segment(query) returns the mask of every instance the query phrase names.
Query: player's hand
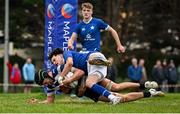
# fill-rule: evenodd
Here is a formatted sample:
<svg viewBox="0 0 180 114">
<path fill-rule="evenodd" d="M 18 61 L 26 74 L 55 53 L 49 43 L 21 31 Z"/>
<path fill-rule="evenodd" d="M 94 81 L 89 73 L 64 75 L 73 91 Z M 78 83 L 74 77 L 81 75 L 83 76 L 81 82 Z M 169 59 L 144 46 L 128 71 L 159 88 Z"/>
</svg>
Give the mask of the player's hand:
<svg viewBox="0 0 180 114">
<path fill-rule="evenodd" d="M 117 52 L 120 53 L 124 53 L 125 51 L 125 47 L 121 45 L 117 47 Z"/>
<path fill-rule="evenodd" d="M 59 75 L 57 79 L 59 84 L 62 85 L 63 85 L 63 83 L 64 77 L 63 77 Z"/>
<path fill-rule="evenodd" d="M 45 101 L 40 101 L 37 103 L 42 104 L 47 104 L 52 103 L 47 101 L 49 100 L 43 100 Z"/>
<path fill-rule="evenodd" d="M 74 48 L 72 43 L 69 41 L 68 42 L 68 49 L 72 50 Z"/>
<path fill-rule="evenodd" d="M 68 78 L 65 79 L 62 81 L 63 85 L 69 85 L 71 83 L 70 79 L 66 79 Z"/>
<path fill-rule="evenodd" d="M 31 104 L 35 104 L 38 103 L 38 99 L 32 98 L 30 99 L 29 100 L 28 98 L 27 103 Z"/>
</svg>

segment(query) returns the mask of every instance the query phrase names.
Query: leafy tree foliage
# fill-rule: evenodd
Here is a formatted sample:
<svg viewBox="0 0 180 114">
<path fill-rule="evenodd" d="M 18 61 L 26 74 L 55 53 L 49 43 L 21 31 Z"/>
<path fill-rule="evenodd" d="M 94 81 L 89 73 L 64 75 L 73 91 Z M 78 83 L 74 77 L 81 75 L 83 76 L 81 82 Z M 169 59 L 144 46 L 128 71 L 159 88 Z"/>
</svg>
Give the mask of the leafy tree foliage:
<svg viewBox="0 0 180 114">
<path fill-rule="evenodd" d="M 9 39 L 15 43 L 15 47 L 30 47 L 32 42 L 43 42 L 44 24 L 44 4 L 43 0 L 9 0 L 9 22 L 10 32 L 9 30 L 10 36 L 9 34 L 10 38 Z M 4 18 L 1 18 L 1 22 L 0 27 L 3 31 L 4 23 L 5 22 L 3 22 Z M 3 5 L 0 10 L 4 12 L 4 6 L 5 3 L 1 0 L 2 5 Z M 0 14 L 3 15 L 2 17 L 4 17 L 4 14 L 5 13 Z"/>
<path fill-rule="evenodd" d="M 154 49 L 159 50 L 163 48 L 171 47 L 169 51 L 174 52 L 177 48 L 179 52 L 180 44 L 179 40 L 180 34 L 180 29 L 179 24 L 180 16 L 178 15 L 180 3 L 179 0 L 157 0 L 159 1 L 153 0 L 131 0 L 129 3 L 129 7 L 127 12 L 129 15 L 126 28 L 125 33 L 128 41 L 132 41 L 136 40 L 138 42 L 142 44 L 143 43 L 147 42 L 149 43 L 149 47 L 145 49 L 151 50 Z M 135 40 L 131 40 L 132 39 L 133 39 Z"/>
</svg>

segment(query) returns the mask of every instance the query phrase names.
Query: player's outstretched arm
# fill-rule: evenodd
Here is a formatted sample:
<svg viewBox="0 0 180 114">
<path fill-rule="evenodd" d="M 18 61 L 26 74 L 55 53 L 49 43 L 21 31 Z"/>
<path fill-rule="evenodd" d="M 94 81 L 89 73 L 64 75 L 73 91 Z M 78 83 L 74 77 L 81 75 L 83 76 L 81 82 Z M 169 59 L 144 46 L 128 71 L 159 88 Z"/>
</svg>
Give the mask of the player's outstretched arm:
<svg viewBox="0 0 180 114">
<path fill-rule="evenodd" d="M 74 41 L 77 39 L 77 34 L 76 33 L 72 33 L 72 35 L 70 39 L 68 41 L 68 49 L 73 49 L 74 48 L 73 45 Z"/>
<path fill-rule="evenodd" d="M 61 82 L 65 85 L 67 85 L 73 82 L 78 80 L 82 77 L 84 76 L 84 71 L 81 70 L 76 68 L 73 73 L 73 75 L 69 78 L 67 78 Z"/>
<path fill-rule="evenodd" d="M 48 95 L 46 99 L 47 100 L 41 101 L 40 101 L 37 103 L 44 104 L 54 103 L 55 98 L 55 94 L 50 94 L 52 95 Z"/>
<path fill-rule="evenodd" d="M 60 76 L 65 77 L 68 73 L 69 72 L 71 71 L 73 64 L 73 58 L 72 57 L 68 57 L 66 61 L 66 65 L 65 63 L 63 71 L 60 73 Z"/>
<path fill-rule="evenodd" d="M 54 103 L 55 95 L 56 94 L 52 94 L 49 96 L 47 96 L 46 100 L 40 101 L 39 99 L 33 98 L 27 100 L 27 103 L 32 104 L 37 104 L 37 103 L 41 104 L 45 104 Z"/>
<path fill-rule="evenodd" d="M 121 44 L 120 39 L 116 31 L 110 26 L 109 25 L 108 32 L 109 30 L 114 39 L 116 43 L 117 47 L 117 52 L 120 53 L 124 53 L 125 51 L 125 47 Z"/>
</svg>

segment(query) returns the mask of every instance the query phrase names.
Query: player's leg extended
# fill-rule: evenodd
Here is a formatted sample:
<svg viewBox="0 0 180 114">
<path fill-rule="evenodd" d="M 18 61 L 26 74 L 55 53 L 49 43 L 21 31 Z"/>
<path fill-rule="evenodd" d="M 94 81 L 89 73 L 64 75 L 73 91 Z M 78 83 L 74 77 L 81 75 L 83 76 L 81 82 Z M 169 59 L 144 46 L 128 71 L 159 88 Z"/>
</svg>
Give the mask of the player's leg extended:
<svg viewBox="0 0 180 114">
<path fill-rule="evenodd" d="M 138 83 L 128 82 L 116 83 L 110 80 L 105 78 L 101 83 L 101 85 L 111 91 L 115 92 L 120 91 L 126 89 L 133 89 L 140 88 L 138 89 L 152 88 L 156 88 L 158 85 L 154 82 L 149 82 L 148 80 L 146 84 L 146 82 L 144 83 Z"/>
<path fill-rule="evenodd" d="M 101 83 L 102 86 L 107 88 L 109 90 L 115 92 L 126 89 L 137 88 L 141 87 L 140 86 L 140 84 L 139 83 L 125 82 L 120 83 L 116 83 L 110 80 L 105 78 Z"/>
<path fill-rule="evenodd" d="M 126 94 L 123 95 L 123 94 L 116 93 L 116 95 L 122 98 L 121 102 L 127 102 L 137 100 L 143 98 L 153 97 L 160 96 L 164 96 L 164 93 L 161 91 L 157 91 L 154 89 L 150 89 L 149 91 L 137 92 L 133 92 Z"/>
<path fill-rule="evenodd" d="M 127 82 L 124 82 L 120 83 L 113 83 L 111 90 L 112 91 L 118 91 L 126 89 L 130 89 L 139 88 L 140 86 L 140 84 L 138 83 Z"/>
<path fill-rule="evenodd" d="M 101 86 L 96 83 L 102 81 L 107 74 L 107 66 L 103 66 L 99 65 L 101 66 L 95 65 L 90 65 L 88 62 L 87 66 L 88 64 L 88 76 L 86 82 L 86 86 L 96 93 L 100 94 L 100 95 L 104 96 L 109 99 L 110 99 L 110 101 L 114 104 L 115 104 L 119 103 L 121 98 L 119 97 L 117 97 L 110 93 L 108 90 Z M 92 56 L 95 57 L 102 58 L 102 59 L 106 59 L 104 55 L 102 53 L 96 52 L 98 53 L 92 53 L 92 55 L 91 54 L 89 58 L 90 60 Z"/>
<path fill-rule="evenodd" d="M 114 95 L 109 92 L 108 90 L 101 86 L 95 83 L 100 81 L 100 76 L 98 74 L 94 73 L 90 75 L 89 75 L 86 81 L 86 86 L 92 90 L 94 92 L 107 98 L 114 104 L 118 104 L 120 102 L 121 98 Z"/>
<path fill-rule="evenodd" d="M 133 92 L 131 93 L 126 94 L 122 95 L 124 94 L 119 94 L 119 93 L 115 95 L 122 97 L 120 98 L 122 98 L 121 102 L 127 102 L 137 100 L 143 98 L 144 98 L 144 93 L 142 92 Z"/>
</svg>

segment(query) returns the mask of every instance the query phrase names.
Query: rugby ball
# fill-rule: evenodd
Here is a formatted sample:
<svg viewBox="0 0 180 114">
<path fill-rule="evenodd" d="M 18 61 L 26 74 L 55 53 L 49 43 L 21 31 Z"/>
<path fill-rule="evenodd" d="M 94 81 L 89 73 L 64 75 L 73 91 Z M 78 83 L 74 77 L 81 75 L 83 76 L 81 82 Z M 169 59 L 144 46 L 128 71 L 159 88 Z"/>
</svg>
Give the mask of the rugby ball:
<svg viewBox="0 0 180 114">
<path fill-rule="evenodd" d="M 73 88 L 74 88 L 78 85 L 78 81 L 73 81 L 75 82 L 71 82 L 70 86 Z M 72 71 L 71 73 L 70 71 L 66 76 L 66 78 L 71 78 L 73 75 Z"/>
</svg>

